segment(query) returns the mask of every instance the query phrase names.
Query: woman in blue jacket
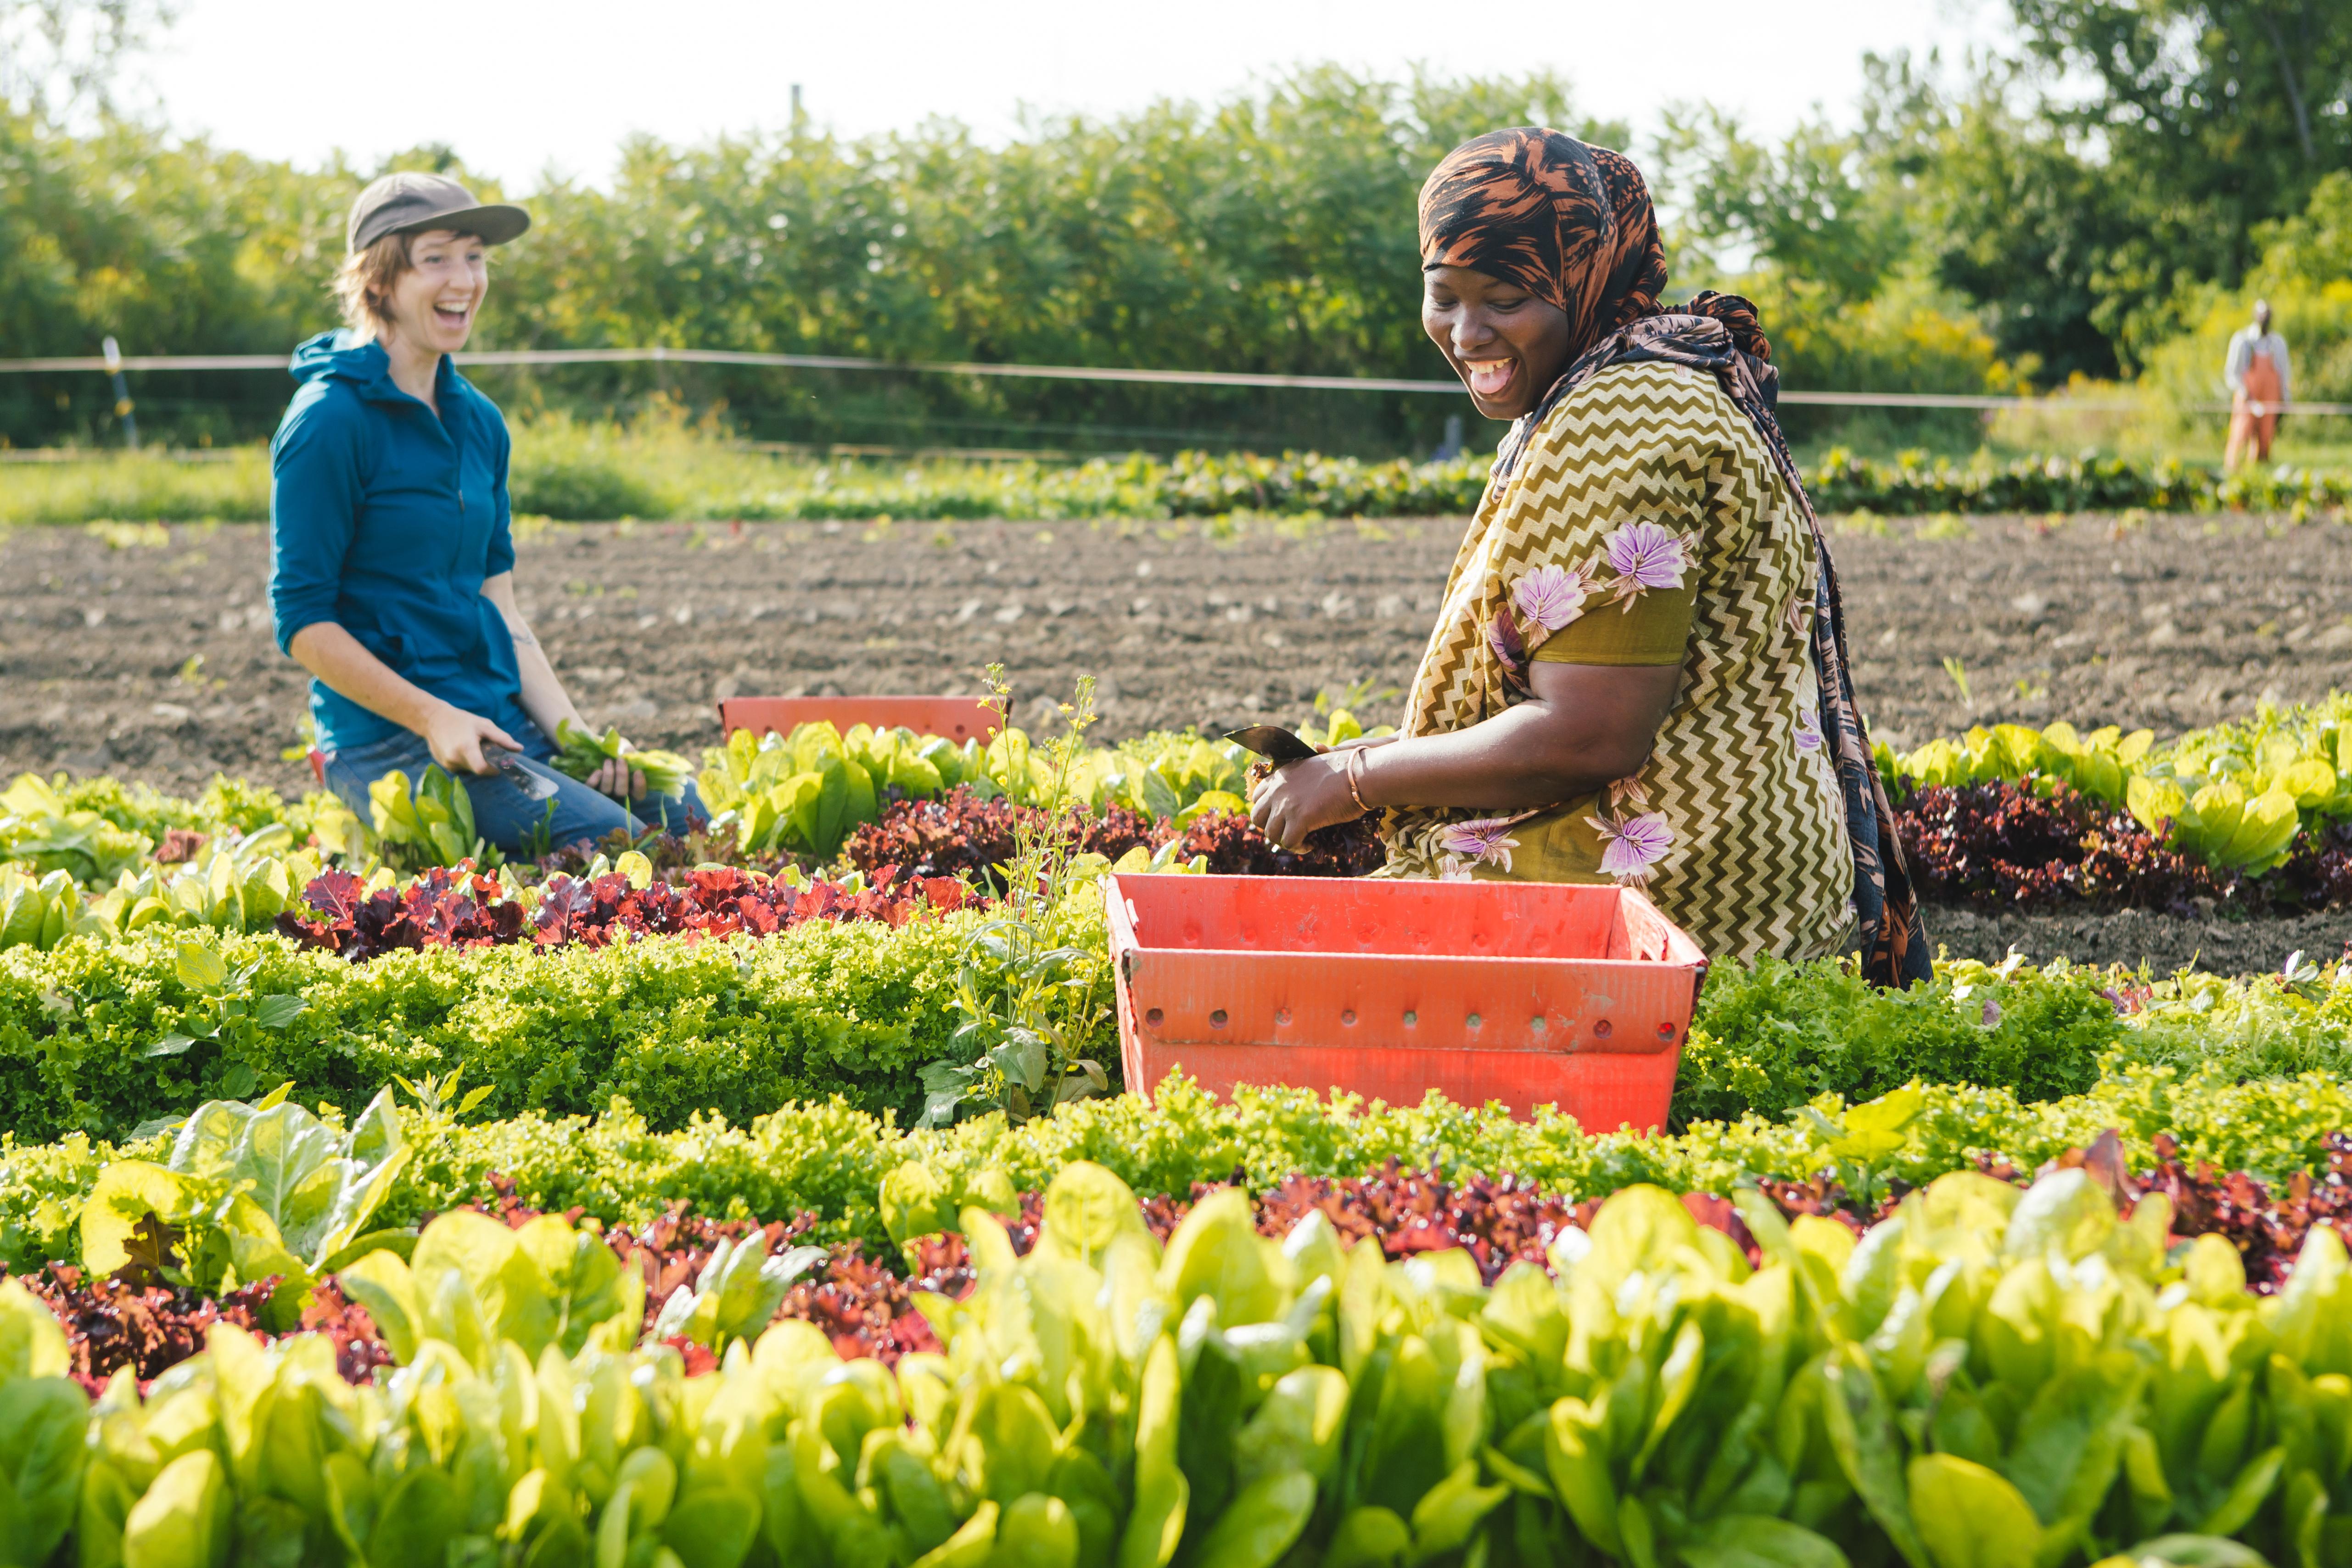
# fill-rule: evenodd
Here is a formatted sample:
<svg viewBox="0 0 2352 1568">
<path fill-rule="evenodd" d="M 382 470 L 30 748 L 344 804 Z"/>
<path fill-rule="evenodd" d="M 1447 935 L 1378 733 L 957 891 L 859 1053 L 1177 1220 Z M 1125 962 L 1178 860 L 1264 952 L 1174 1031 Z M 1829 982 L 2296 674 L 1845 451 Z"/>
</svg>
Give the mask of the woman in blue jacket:
<svg viewBox="0 0 2352 1568">
<path fill-rule="evenodd" d="M 356 199 L 348 222 L 348 255 L 336 282 L 349 326 L 302 343 L 290 366 L 299 385 L 273 442 L 273 610 L 278 644 L 314 676 L 310 701 L 328 786 L 364 816 L 370 783 L 398 768 L 417 779 L 429 763 L 465 775 L 478 833 L 508 854 L 659 822 L 676 831 L 706 814 L 690 788 L 683 802 L 646 795 L 643 775 L 616 759 L 582 784 L 552 769 L 552 735 L 579 714 L 515 602 L 508 483 L 510 438 L 498 408 L 457 373 L 447 355 L 463 347 L 487 293 L 487 249 L 521 235 L 530 220 L 520 207 L 478 204 L 460 184 L 436 175 L 401 172 L 373 183 Z"/>
</svg>

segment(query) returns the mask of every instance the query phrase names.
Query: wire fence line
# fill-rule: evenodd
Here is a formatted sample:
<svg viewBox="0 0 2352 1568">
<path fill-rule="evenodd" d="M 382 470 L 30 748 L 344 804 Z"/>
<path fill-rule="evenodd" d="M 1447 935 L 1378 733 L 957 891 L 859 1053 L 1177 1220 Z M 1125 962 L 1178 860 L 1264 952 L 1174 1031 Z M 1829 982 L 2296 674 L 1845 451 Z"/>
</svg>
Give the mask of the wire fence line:
<svg viewBox="0 0 2352 1568">
<path fill-rule="evenodd" d="M 877 372 L 1130 384 L 1413 394 L 1457 395 L 1463 390 L 1458 381 L 961 362 L 919 362 L 723 350 L 655 347 L 468 352 L 453 356 L 461 366 L 517 367 L 652 363 L 835 371 Z M 1783 388 L 1779 398 L 1785 405 L 1807 406 L 1979 410 L 2032 407 L 2087 411 L 2132 411 L 2142 405 L 2134 400 L 1965 394 L 1849 392 Z M 119 367 L 128 372 L 284 371 L 289 362 L 283 354 L 122 355 Z M 0 374 L 109 372 L 110 363 L 101 355 L 0 360 Z M 2352 402 L 2288 402 L 2278 405 L 2280 413 L 2305 416 L 2352 416 Z M 2227 403 L 2210 402 L 2190 405 L 2198 412 L 2226 411 Z"/>
</svg>

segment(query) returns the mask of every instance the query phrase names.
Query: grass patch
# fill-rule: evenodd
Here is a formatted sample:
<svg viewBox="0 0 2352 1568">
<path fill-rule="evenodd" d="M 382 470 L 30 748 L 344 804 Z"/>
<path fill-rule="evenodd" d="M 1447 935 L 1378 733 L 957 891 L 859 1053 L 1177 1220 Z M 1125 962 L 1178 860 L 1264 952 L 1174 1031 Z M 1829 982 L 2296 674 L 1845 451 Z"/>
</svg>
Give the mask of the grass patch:
<svg viewBox="0 0 2352 1568">
<path fill-rule="evenodd" d="M 515 514 L 578 522 L 650 519 L 705 521 L 1156 521 L 1193 516 L 1236 526 L 1272 519 L 1304 528 L 1332 519 L 1463 515 L 1475 509 L 1490 460 L 1479 453 L 1441 462 L 1377 461 L 1306 454 L 1098 458 L 1075 463 L 821 457 L 756 449 L 670 405 L 626 426 L 551 413 L 517 425 L 510 481 Z M 1906 451 L 1888 462 L 1836 448 L 1806 471 L 1817 502 L 1847 532 L 1884 532 L 1888 516 L 1929 515 L 1920 538 L 1966 538 L 1968 512 L 2235 509 L 2338 516 L 2352 490 L 2340 470 L 2262 468 L 2224 482 L 2210 466 L 2170 460 L 2008 459 L 1990 448 L 1953 461 Z M 271 477 L 265 447 L 194 454 L 113 454 L 8 464 L 0 493 L 0 525 L 267 521 Z"/>
</svg>

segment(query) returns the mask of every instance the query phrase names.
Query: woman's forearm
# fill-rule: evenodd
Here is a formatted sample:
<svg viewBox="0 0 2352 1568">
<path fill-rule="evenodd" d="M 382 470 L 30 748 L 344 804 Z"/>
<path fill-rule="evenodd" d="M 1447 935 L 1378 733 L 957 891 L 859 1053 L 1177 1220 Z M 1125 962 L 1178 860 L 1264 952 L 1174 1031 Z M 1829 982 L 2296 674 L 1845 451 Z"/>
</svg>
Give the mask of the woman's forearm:
<svg viewBox="0 0 2352 1568">
<path fill-rule="evenodd" d="M 1366 805 L 1520 809 L 1548 805 L 1593 792 L 1637 772 L 1647 759 L 1658 724 L 1672 703 L 1680 671 L 1674 668 L 1537 665 L 1531 672 L 1534 699 L 1458 731 L 1408 739 L 1367 752 L 1357 773 L 1357 786 Z"/>
<path fill-rule="evenodd" d="M 333 691 L 391 721 L 422 736 L 429 731 L 435 718 L 450 706 L 394 672 L 339 623 L 322 620 L 305 626 L 290 639 L 289 651 L 298 663 Z"/>
<path fill-rule="evenodd" d="M 1523 705 L 1465 731 L 1405 740 L 1369 752 L 1356 773 L 1358 790 L 1366 805 L 1518 809 L 1543 805 L 1590 793 L 1637 768 L 1620 766 L 1621 758 L 1605 751 L 1588 751 L 1580 757 L 1538 770 L 1517 760 L 1528 754 L 1532 721 L 1541 721 Z"/>
<path fill-rule="evenodd" d="M 565 721 L 583 725 L 577 709 L 514 599 L 511 574 L 501 574 L 486 581 L 481 593 L 498 607 L 513 641 L 520 684 L 520 703 L 541 731 L 552 741 Z"/>
<path fill-rule="evenodd" d="M 520 684 L 520 701 L 535 724 L 552 740 L 565 721 L 583 724 L 576 708 L 534 635 L 518 616 L 509 624 L 514 638 L 517 665 Z"/>
<path fill-rule="evenodd" d="M 1276 842 L 1295 849 L 1318 827 L 1350 820 L 1365 807 L 1451 807 L 1507 812 L 1545 807 L 1592 794 L 1639 771 L 1649 755 L 1658 726 L 1673 705 L 1681 672 L 1675 667 L 1599 667 L 1538 663 L 1527 672 L 1531 699 L 1464 730 L 1335 751 L 1281 768 L 1252 788 L 1252 822 Z M 1352 789 L 1347 767 L 1357 761 Z"/>
</svg>

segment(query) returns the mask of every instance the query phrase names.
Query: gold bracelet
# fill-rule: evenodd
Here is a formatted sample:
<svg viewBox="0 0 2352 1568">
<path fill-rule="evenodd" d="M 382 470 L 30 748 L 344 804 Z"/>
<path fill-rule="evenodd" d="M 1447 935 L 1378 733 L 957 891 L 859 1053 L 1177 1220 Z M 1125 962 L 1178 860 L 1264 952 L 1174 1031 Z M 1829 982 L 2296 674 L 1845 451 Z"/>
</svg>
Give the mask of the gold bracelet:
<svg viewBox="0 0 2352 1568">
<path fill-rule="evenodd" d="M 1353 799 L 1359 809 L 1360 815 L 1369 815 L 1372 809 L 1362 800 L 1358 781 L 1361 764 L 1365 760 L 1368 747 L 1351 748 L 1344 765 L 1344 775 Z"/>
</svg>

